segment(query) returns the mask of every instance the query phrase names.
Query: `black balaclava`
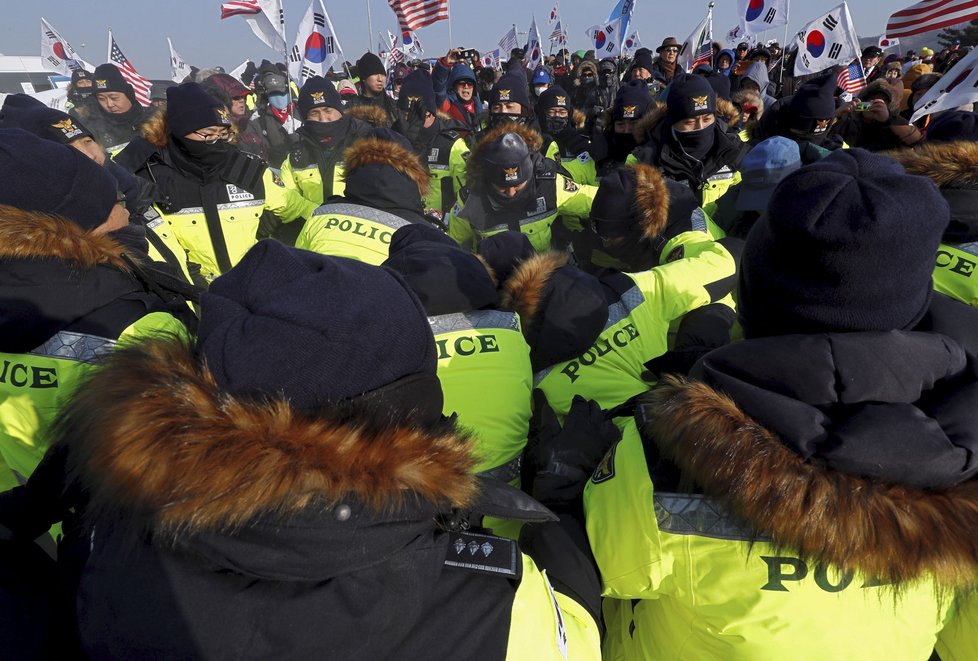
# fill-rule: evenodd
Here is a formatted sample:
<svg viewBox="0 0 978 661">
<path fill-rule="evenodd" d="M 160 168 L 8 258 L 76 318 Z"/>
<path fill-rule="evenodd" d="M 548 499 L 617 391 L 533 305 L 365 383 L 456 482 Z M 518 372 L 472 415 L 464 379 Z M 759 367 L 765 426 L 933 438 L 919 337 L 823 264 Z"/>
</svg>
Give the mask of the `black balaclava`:
<svg viewBox="0 0 978 661">
<path fill-rule="evenodd" d="M 321 146 L 328 148 L 330 144 L 347 134 L 351 121 L 348 116 L 343 115 L 340 119 L 330 122 L 307 121 L 298 130 L 319 143 L 323 143 Z"/>
<path fill-rule="evenodd" d="M 681 132 L 671 129 L 671 136 L 679 148 L 686 154 L 697 160 L 703 160 L 709 153 L 715 143 L 715 123 L 697 131 Z"/>
<path fill-rule="evenodd" d="M 189 140 L 181 136 L 173 135 L 172 139 L 184 155 L 195 165 L 205 172 L 213 171 L 225 163 L 231 151 L 231 146 L 226 140 L 221 140 L 211 143 Z"/>
</svg>

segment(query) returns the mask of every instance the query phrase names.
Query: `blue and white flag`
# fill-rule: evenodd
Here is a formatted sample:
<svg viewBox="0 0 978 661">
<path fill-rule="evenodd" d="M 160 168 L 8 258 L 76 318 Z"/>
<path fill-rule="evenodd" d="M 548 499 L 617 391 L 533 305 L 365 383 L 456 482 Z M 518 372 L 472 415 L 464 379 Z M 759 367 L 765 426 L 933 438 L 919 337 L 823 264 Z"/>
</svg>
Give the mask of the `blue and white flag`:
<svg viewBox="0 0 978 661">
<path fill-rule="evenodd" d="M 619 34 L 627 34 L 630 22 L 634 8 L 635 0 L 618 0 L 618 1 L 608 18 L 605 24 L 609 24 L 615 21 L 620 21 L 617 29 Z"/>
</svg>

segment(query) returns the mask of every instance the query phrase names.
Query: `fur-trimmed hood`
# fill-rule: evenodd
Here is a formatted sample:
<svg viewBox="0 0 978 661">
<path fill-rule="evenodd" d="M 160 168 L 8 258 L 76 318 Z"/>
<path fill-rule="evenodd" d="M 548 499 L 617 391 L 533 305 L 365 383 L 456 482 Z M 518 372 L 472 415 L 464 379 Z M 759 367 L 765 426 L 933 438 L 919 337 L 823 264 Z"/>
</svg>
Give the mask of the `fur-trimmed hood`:
<svg viewBox="0 0 978 661">
<path fill-rule="evenodd" d="M 654 130 L 666 117 L 666 104 L 656 101 L 649 106 L 646 113 L 635 124 L 633 130 L 633 136 L 638 144 L 640 145 L 649 140 Z"/>
<path fill-rule="evenodd" d="M 978 143 L 971 141 L 961 141 L 948 143 L 925 143 L 912 150 L 898 150 L 886 152 L 886 155 L 898 161 L 906 170 L 908 174 L 928 177 L 941 188 L 978 188 Z"/>
<path fill-rule="evenodd" d="M 484 154 L 490 143 L 507 133 L 515 133 L 521 137 L 528 146 L 531 152 L 539 152 L 543 145 L 543 138 L 539 132 L 530 127 L 512 122 L 508 122 L 492 128 L 482 133 L 467 160 L 467 169 L 466 178 L 470 186 L 477 188 L 484 177 L 483 166 L 485 162 Z"/>
<path fill-rule="evenodd" d="M 348 107 L 344 110 L 344 114 L 348 116 L 364 122 L 374 127 L 385 128 L 389 128 L 391 124 L 388 114 L 383 108 L 373 105 L 364 104 Z"/>
<path fill-rule="evenodd" d="M 774 544 L 817 562 L 897 584 L 932 576 L 940 586 L 963 587 L 975 584 L 978 571 L 978 483 L 973 476 L 950 486 L 930 489 L 864 475 L 860 470 L 841 470 L 823 457 L 805 458 L 773 428 L 786 422 L 775 413 L 766 420 L 750 414 L 743 404 L 767 389 L 764 384 L 799 365 L 775 366 L 763 357 L 739 376 L 729 369 L 725 389 L 733 398 L 707 383 L 668 376 L 639 401 L 643 437 L 679 468 L 684 479 L 726 504 L 736 516 L 752 525 L 755 535 L 770 537 Z M 820 410 L 849 408 L 851 422 L 876 412 L 856 406 L 859 396 L 898 402 L 912 397 L 918 384 L 925 388 L 921 415 L 927 419 L 927 397 L 959 398 L 953 387 L 954 372 L 965 364 L 964 354 L 943 336 L 930 336 L 928 354 L 934 358 L 947 348 L 947 363 L 929 361 L 920 383 L 893 383 L 914 368 L 898 369 L 899 374 L 873 373 L 859 380 L 838 373 L 840 402 L 820 401 Z M 889 463 L 906 463 L 900 470 L 912 475 L 914 462 L 934 438 L 916 438 L 918 426 L 909 429 L 893 427 L 888 449 L 873 456 L 885 471 Z M 874 334 L 873 343 L 880 339 L 914 361 L 921 346 L 918 333 L 897 338 Z M 961 419 L 947 420 L 954 405 L 937 406 L 937 425 L 946 425 L 962 457 L 968 441 L 953 434 Z M 839 445 L 859 444 L 874 430 L 849 425 L 839 418 Z M 938 456 L 919 462 L 922 471 L 931 472 Z M 811 344 L 811 362 L 820 362 L 824 354 Z M 805 394 L 820 396 L 822 387 L 820 382 Z M 787 393 L 781 395 L 795 412 L 795 400 Z M 895 419 L 877 418 L 877 424 L 892 425 Z M 896 388 L 882 395 L 877 385 Z M 946 370 L 951 381 L 940 382 Z M 771 338 L 782 343 L 795 338 Z M 739 349 L 742 359 L 749 347 Z M 886 398 L 899 391 L 897 399 Z"/>
<path fill-rule="evenodd" d="M 717 119 L 724 121 L 730 127 L 736 126 L 740 119 L 740 112 L 736 106 L 729 100 L 722 98 L 717 98 L 717 108 L 716 115 Z"/>
<path fill-rule="evenodd" d="M 150 516 L 155 532 L 175 539 L 183 535 L 238 530 L 257 517 L 290 518 L 316 507 L 327 509 L 346 499 L 385 517 L 421 501 L 443 509 L 470 505 L 477 491 L 469 442 L 449 422 L 437 429 L 402 428 L 390 420 L 331 421 L 325 417 L 306 417 L 292 409 L 285 400 L 245 401 L 221 392 L 208 370 L 195 357 L 187 340 L 161 337 L 113 354 L 79 391 L 64 413 L 57 436 L 67 446 L 81 484 L 91 496 L 89 512 L 94 515 L 137 513 Z"/>
<path fill-rule="evenodd" d="M 416 184 L 422 197 L 428 194 L 431 183 L 430 175 L 420 162 L 417 155 L 400 144 L 391 141 L 373 137 L 359 139 L 346 149 L 343 156 L 345 172 L 347 178 L 357 169 L 365 166 L 374 165 L 388 166 L 400 173 Z"/>
<path fill-rule="evenodd" d="M 111 265 L 125 270 L 127 266 L 122 257 L 123 247 L 112 238 L 86 231 L 71 221 L 39 212 L 27 211 L 8 206 L 0 205 L 0 258 L 11 259 L 27 259 L 54 258 L 67 261 L 82 269 L 91 269 L 103 264 Z"/>
<path fill-rule="evenodd" d="M 535 255 L 520 264 L 509 279 L 502 285 L 502 307 L 515 311 L 520 317 L 524 334 L 530 333 L 541 306 L 547 284 L 554 271 L 568 265 L 568 254 L 561 252 L 549 252 Z"/>
<path fill-rule="evenodd" d="M 585 70 L 590 70 L 593 74 L 596 80 L 599 78 L 599 69 L 597 63 L 589 60 L 583 60 L 578 66 L 574 73 L 574 79 L 573 84 L 576 88 L 581 86 L 581 82 L 580 80 Z"/>
<path fill-rule="evenodd" d="M 166 148 L 169 142 L 170 132 L 165 113 L 158 112 L 153 115 L 142 125 L 141 129 L 143 138 L 152 145 L 157 148 Z M 231 135 L 229 142 L 236 145 L 239 134 L 239 130 L 236 124 L 233 123 L 228 129 Z"/>
<path fill-rule="evenodd" d="M 756 121 L 760 121 L 765 112 L 764 102 L 759 93 L 749 88 L 744 88 L 732 94 L 731 100 L 733 104 L 740 107 L 749 106 L 757 108 L 754 114 Z"/>
<path fill-rule="evenodd" d="M 636 215 L 643 236 L 651 240 L 658 238 L 665 230 L 669 222 L 670 192 L 660 170 L 650 165 L 642 163 L 637 163 L 630 166 L 634 173 L 636 181 L 635 198 L 635 205 Z"/>
</svg>

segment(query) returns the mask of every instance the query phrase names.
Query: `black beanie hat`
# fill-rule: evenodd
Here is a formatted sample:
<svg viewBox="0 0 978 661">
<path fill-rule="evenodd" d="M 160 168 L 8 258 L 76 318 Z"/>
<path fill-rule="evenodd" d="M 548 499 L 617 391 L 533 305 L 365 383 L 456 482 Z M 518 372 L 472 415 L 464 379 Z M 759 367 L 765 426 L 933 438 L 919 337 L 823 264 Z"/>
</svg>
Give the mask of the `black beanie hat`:
<svg viewBox="0 0 978 661">
<path fill-rule="evenodd" d="M 630 221 L 636 216 L 635 196 L 636 182 L 634 170 L 630 167 L 620 167 L 601 178 L 600 184 L 592 202 L 590 217 L 595 220 L 601 221 L 624 222 Z"/>
<path fill-rule="evenodd" d="M 650 73 L 652 73 L 654 66 L 654 61 L 653 57 L 649 51 L 637 53 L 632 63 L 632 69 L 640 68 L 644 69 Z"/>
<path fill-rule="evenodd" d="M 765 213 L 748 234 L 742 261 L 739 313 L 746 334 L 751 337 L 828 332 L 905 330 L 914 327 L 925 314 L 933 294 L 932 278 L 935 254 L 949 220 L 949 206 L 933 182 L 925 177 L 911 176 L 893 159 L 860 149 L 837 150 L 821 161 L 790 173 L 776 188 Z"/>
<path fill-rule="evenodd" d="M 799 87 L 788 104 L 788 110 L 791 115 L 798 118 L 820 120 L 833 119 L 836 112 L 835 91 L 837 83 L 834 75 L 820 77 L 809 81 Z"/>
<path fill-rule="evenodd" d="M 509 230 L 489 236 L 483 239 L 478 243 L 477 252 L 489 265 L 495 274 L 499 283 L 505 283 L 520 264 L 537 253 L 528 236 L 518 231 Z"/>
<path fill-rule="evenodd" d="M 314 76 L 305 82 L 299 92 L 297 103 L 300 119 L 305 121 L 309 112 L 316 108 L 332 108 L 338 111 L 343 112 L 342 100 L 333 83 L 320 76 Z"/>
<path fill-rule="evenodd" d="M 488 145 L 483 153 L 484 171 L 487 179 L 486 183 L 503 187 L 512 187 L 524 183 L 533 175 L 534 165 L 530 148 L 519 134 L 512 132 L 508 132 L 499 136 Z"/>
<path fill-rule="evenodd" d="M 94 93 L 107 92 L 119 92 L 125 94 L 131 99 L 135 98 L 133 88 L 125 79 L 116 65 L 111 63 L 105 63 L 97 67 L 93 75 L 94 81 L 94 85 L 93 89 Z"/>
<path fill-rule="evenodd" d="M 436 368 L 435 344 L 423 307 L 399 275 L 388 269 L 375 267 L 353 260 L 328 256 L 289 247 L 270 239 L 257 243 L 233 269 L 216 279 L 201 298 L 201 314 L 196 347 L 221 390 L 233 395 L 251 398 L 285 396 L 294 408 L 312 411 L 355 398 L 413 375 L 431 376 L 440 401 L 440 388 L 434 376 Z"/>
<path fill-rule="evenodd" d="M 77 69 L 72 72 L 71 79 L 71 83 L 73 84 L 83 79 L 91 81 L 95 81 L 92 73 L 84 69 Z"/>
<path fill-rule="evenodd" d="M 933 118 L 926 135 L 927 142 L 946 142 L 963 141 L 978 142 L 978 113 L 958 110 L 942 113 Z"/>
<path fill-rule="evenodd" d="M 106 221 L 117 201 L 117 182 L 108 171 L 74 148 L 38 137 L 18 128 L 2 128 L 0 132 L 0 179 L 4 182 L 0 189 L 0 205 L 8 205 L 19 209 L 56 215 L 71 221 L 86 230 L 94 229 Z"/>
<path fill-rule="evenodd" d="M 542 118 L 548 109 L 561 108 L 566 109 L 570 116 L 573 112 L 573 107 L 571 97 L 563 88 L 558 85 L 553 85 L 542 93 L 538 98 L 537 107 L 537 115 Z"/>
<path fill-rule="evenodd" d="M 18 93 L 7 96 L 0 112 L 0 128 L 21 128 L 44 139 L 66 144 L 83 137 L 93 137 L 92 133 L 79 122 L 65 113 L 47 106 L 30 96 Z"/>
<path fill-rule="evenodd" d="M 633 80 L 620 88 L 616 95 L 613 107 L 613 120 L 636 120 L 641 118 L 647 111 L 653 100 L 645 82 L 640 80 Z"/>
<path fill-rule="evenodd" d="M 367 52 L 357 60 L 356 65 L 358 72 L 359 78 L 363 80 L 372 75 L 386 75 L 387 71 L 379 57 L 375 54 L 371 52 Z"/>
<path fill-rule="evenodd" d="M 167 124 L 172 135 L 183 136 L 206 127 L 219 126 L 230 127 L 232 122 L 229 110 L 216 99 L 205 91 L 198 83 L 190 82 L 167 88 L 167 105 L 166 114 Z"/>
<path fill-rule="evenodd" d="M 403 80 L 398 96 L 397 106 L 400 110 L 408 111 L 412 102 L 420 102 L 426 111 L 434 115 L 438 111 L 431 75 L 427 72 L 417 68 Z"/>
<path fill-rule="evenodd" d="M 413 241 L 406 244 L 401 242 L 397 250 L 393 250 L 393 241 L 390 255 L 383 265 L 399 273 L 418 297 L 429 316 L 435 316 L 481 309 L 493 306 L 497 303 L 498 296 L 495 285 L 484 264 L 474 255 L 455 244 L 449 245 L 439 240 L 432 241 Z M 400 228 L 395 234 L 406 228 Z"/>
<path fill-rule="evenodd" d="M 522 114 L 527 115 L 531 108 L 526 79 L 521 73 L 511 72 L 504 75 L 496 82 L 491 91 L 489 102 L 490 108 L 497 103 L 508 102 L 515 102 L 521 104 Z"/>
<path fill-rule="evenodd" d="M 670 126 L 677 122 L 705 115 L 716 114 L 717 94 L 704 76 L 679 74 L 675 78 L 669 87 L 666 104 L 666 120 Z"/>
<path fill-rule="evenodd" d="M 411 246 L 415 243 L 441 243 L 448 246 L 459 247 L 453 239 L 443 232 L 430 225 L 413 223 L 399 228 L 392 235 L 388 253 L 392 255 Z"/>
</svg>

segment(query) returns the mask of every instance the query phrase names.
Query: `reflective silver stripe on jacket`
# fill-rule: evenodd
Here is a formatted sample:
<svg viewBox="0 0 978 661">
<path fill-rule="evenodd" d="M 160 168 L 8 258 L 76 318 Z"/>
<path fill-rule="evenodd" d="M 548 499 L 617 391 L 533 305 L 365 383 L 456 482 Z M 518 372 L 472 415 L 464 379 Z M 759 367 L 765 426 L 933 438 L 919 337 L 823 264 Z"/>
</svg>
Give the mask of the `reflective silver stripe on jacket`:
<svg viewBox="0 0 978 661">
<path fill-rule="evenodd" d="M 706 232 L 708 228 L 706 216 L 704 212 L 701 208 L 696 208 L 691 215 L 691 224 L 692 230 Z"/>
<path fill-rule="evenodd" d="M 376 222 L 392 229 L 396 229 L 410 224 L 409 222 L 395 215 L 369 207 L 359 205 L 342 203 L 322 205 L 313 213 L 314 218 L 331 214 L 349 216 L 353 218 Z"/>
<path fill-rule="evenodd" d="M 99 363 L 113 350 L 117 340 L 91 335 L 65 331 L 61 331 L 38 347 L 27 353 L 43 357 L 71 360 L 87 363 Z"/>
<path fill-rule="evenodd" d="M 518 318 L 515 313 L 493 310 L 458 313 L 437 316 L 428 318 L 433 334 L 437 335 L 451 332 L 488 329 L 498 329 L 515 331 L 519 330 Z"/>
<path fill-rule="evenodd" d="M 215 205 L 218 211 L 230 210 L 246 208 L 257 206 L 264 206 L 265 201 L 263 197 L 252 200 L 224 203 Z M 201 214 L 205 213 L 203 207 L 186 207 L 170 213 L 167 215 L 180 215 Z"/>
<path fill-rule="evenodd" d="M 519 221 L 519 226 L 522 227 L 551 218 L 555 219 L 558 213 L 558 209 L 553 209 L 541 213 L 535 214 Z M 472 228 L 479 232 L 485 234 L 490 232 L 505 231 L 509 230 L 509 224 L 503 223 L 482 229 Z"/>
<path fill-rule="evenodd" d="M 510 461 L 498 467 L 479 473 L 480 477 L 497 480 L 503 482 L 511 482 L 520 477 L 523 458 L 524 456 L 520 455 Z"/>
<path fill-rule="evenodd" d="M 655 513 L 659 530 L 679 535 L 693 535 L 711 538 L 738 541 L 770 541 L 769 537 L 753 531 L 749 525 L 736 520 L 728 510 L 717 501 L 704 495 L 655 492 L 653 497 Z"/>
<path fill-rule="evenodd" d="M 956 244 L 947 244 L 952 247 L 967 253 L 971 255 L 978 256 L 978 242 L 968 242 L 970 243 Z"/>
</svg>

